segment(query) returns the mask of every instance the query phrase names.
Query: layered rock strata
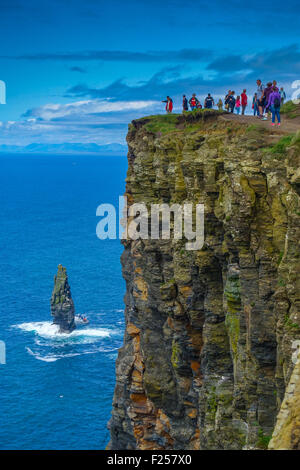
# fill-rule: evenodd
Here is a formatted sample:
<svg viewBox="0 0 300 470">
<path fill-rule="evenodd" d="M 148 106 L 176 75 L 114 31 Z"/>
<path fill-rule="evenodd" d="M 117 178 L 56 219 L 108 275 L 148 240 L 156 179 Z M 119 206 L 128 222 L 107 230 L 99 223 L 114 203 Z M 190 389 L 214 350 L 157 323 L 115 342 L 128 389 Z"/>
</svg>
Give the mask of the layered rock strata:
<svg viewBox="0 0 300 470">
<path fill-rule="evenodd" d="M 300 340 L 300 293 L 299 268 L 300 210 L 299 193 L 300 189 L 299 166 L 300 152 L 299 137 L 285 139 L 257 125 L 246 125 L 214 111 L 195 115 L 145 118 L 131 123 L 128 134 L 128 168 L 126 194 L 129 205 L 141 201 L 149 206 L 154 203 L 184 203 L 205 204 L 205 243 L 200 251 L 186 251 L 184 240 L 125 240 L 122 258 L 123 274 L 127 286 L 125 300 L 126 329 L 123 346 L 119 352 L 116 369 L 116 383 L 110 427 L 111 439 L 108 448 L 115 449 L 244 449 L 266 448 L 274 429 L 276 418 L 294 367 L 292 357 L 294 340 Z"/>
</svg>

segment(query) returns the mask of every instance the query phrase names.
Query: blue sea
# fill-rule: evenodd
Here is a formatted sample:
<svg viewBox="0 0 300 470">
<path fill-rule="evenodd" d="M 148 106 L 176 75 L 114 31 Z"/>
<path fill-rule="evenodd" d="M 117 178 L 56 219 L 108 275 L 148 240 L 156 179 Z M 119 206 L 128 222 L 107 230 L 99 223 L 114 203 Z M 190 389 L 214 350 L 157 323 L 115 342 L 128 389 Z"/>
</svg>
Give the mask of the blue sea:
<svg viewBox="0 0 300 470">
<path fill-rule="evenodd" d="M 125 284 L 121 275 L 120 257 L 122 250 L 120 240 L 99 240 L 96 236 L 96 207 L 102 203 L 110 203 L 118 207 L 118 197 L 124 193 L 127 164 L 126 156 L 56 155 L 2 155 L 0 159 L 0 339 L 6 343 L 6 364 L 0 366 L 0 449 L 104 449 L 110 439 L 107 424 L 110 417 L 115 379 L 115 362 L 118 348 L 122 345 L 124 326 L 123 298 L 125 291 Z M 89 317 L 90 324 L 79 328 L 70 335 L 58 335 L 51 324 L 50 301 L 54 278 L 59 262 L 66 267 L 77 314 L 84 313 Z"/>
</svg>

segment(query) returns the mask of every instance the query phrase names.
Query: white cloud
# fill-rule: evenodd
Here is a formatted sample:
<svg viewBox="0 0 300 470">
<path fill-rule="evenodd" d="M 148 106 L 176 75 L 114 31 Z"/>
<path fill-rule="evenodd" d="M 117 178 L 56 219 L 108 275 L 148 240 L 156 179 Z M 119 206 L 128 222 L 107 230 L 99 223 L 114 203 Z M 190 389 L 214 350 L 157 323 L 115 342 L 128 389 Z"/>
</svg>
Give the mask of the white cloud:
<svg viewBox="0 0 300 470">
<path fill-rule="evenodd" d="M 77 101 L 65 104 L 51 103 L 28 110 L 20 121 L 7 121 L 1 123 L 0 144 L 13 145 L 27 145 L 33 143 L 45 143 L 58 144 L 68 142 L 96 143 L 100 145 L 107 144 L 112 142 L 125 144 L 125 137 L 129 122 L 142 116 L 164 110 L 162 103 L 155 101 L 112 101 L 108 99 L 97 99 L 93 100 Z"/>
<path fill-rule="evenodd" d="M 96 143 L 100 145 L 114 142 L 125 144 L 125 138 L 128 123 L 133 119 L 164 110 L 161 102 L 147 100 L 131 101 L 113 101 L 109 99 L 80 100 L 64 104 L 52 103 L 28 110 L 20 121 L 7 121 L 1 123 L 0 144 L 15 145 L 27 145 L 31 143 L 62 143 L 69 142 Z"/>
<path fill-rule="evenodd" d="M 50 120 L 59 118 L 63 118 L 74 115 L 86 115 L 103 113 L 122 112 L 127 112 L 151 108 L 159 103 L 156 101 L 111 101 L 108 99 L 102 100 L 96 99 L 94 100 L 86 100 L 73 102 L 65 104 L 53 104 L 51 103 L 28 111 L 25 115 L 33 118 L 37 118 L 45 120 Z"/>
</svg>

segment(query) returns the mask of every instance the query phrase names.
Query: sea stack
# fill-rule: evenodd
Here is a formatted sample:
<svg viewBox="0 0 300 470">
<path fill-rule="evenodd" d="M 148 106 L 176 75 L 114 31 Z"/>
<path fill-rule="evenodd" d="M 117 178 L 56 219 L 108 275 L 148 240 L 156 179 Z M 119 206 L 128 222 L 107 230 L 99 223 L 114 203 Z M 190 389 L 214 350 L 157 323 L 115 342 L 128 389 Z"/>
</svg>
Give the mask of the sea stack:
<svg viewBox="0 0 300 470">
<path fill-rule="evenodd" d="M 54 288 L 52 293 L 51 302 L 51 314 L 53 317 L 53 323 L 59 326 L 59 333 L 70 333 L 76 328 L 75 321 L 75 310 L 74 303 L 72 299 L 70 287 L 68 282 L 68 278 L 66 268 L 61 265 L 58 265 L 58 270 L 57 274 L 54 278 Z"/>
</svg>

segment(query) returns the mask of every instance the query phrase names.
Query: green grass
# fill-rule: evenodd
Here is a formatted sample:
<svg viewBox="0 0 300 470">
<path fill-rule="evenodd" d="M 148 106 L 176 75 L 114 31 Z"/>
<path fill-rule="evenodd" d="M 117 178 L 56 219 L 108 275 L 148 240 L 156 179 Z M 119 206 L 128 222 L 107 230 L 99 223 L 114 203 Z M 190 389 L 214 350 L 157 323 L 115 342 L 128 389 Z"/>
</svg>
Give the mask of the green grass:
<svg viewBox="0 0 300 470">
<path fill-rule="evenodd" d="M 279 255 L 278 262 L 277 261 L 278 266 L 279 266 L 282 260 L 284 255 L 284 251 L 281 251 Z"/>
<path fill-rule="evenodd" d="M 148 132 L 165 134 L 173 131 L 178 130 L 177 127 L 179 114 L 168 114 L 166 115 L 160 115 L 150 116 L 146 118 L 144 118 L 146 121 L 145 128 Z"/>
<path fill-rule="evenodd" d="M 291 101 L 288 101 L 281 106 L 281 113 L 286 115 L 289 119 L 292 119 L 298 116 L 300 116 L 300 106 L 295 104 Z"/>
<path fill-rule="evenodd" d="M 299 330 L 300 329 L 300 325 L 297 323 L 291 322 L 293 321 L 289 318 L 288 314 L 286 314 L 284 320 L 285 325 L 290 328 L 297 330 Z"/>
<path fill-rule="evenodd" d="M 148 116 L 139 120 L 141 122 L 146 121 L 144 126 L 145 130 L 154 134 L 164 135 L 165 134 L 176 131 L 193 132 L 199 130 L 199 124 L 207 118 L 205 117 L 217 115 L 223 113 L 216 110 L 210 109 L 199 109 L 189 112 L 185 112 L 182 114 L 172 114 L 158 115 Z"/>
<path fill-rule="evenodd" d="M 259 429 L 258 433 L 258 437 L 257 446 L 258 448 L 266 450 L 272 437 L 272 435 L 265 435 L 262 429 Z"/>
<path fill-rule="evenodd" d="M 288 136 L 284 136 L 271 148 L 270 152 L 274 154 L 284 154 L 289 146 L 290 146 L 293 139 L 293 135 L 286 135 Z"/>
<path fill-rule="evenodd" d="M 293 137 L 291 142 L 291 146 L 294 147 L 298 147 L 299 151 L 300 149 L 300 131 L 298 131 Z"/>
<path fill-rule="evenodd" d="M 278 142 L 271 146 L 267 147 L 266 147 L 262 150 L 266 153 L 268 153 L 281 157 L 286 153 L 288 147 L 289 147 L 293 144 L 295 136 L 294 134 L 290 134 L 292 135 L 283 136 Z"/>
<path fill-rule="evenodd" d="M 246 129 L 246 133 L 255 132 L 264 133 L 265 131 L 265 129 L 259 124 L 253 124 L 249 125 Z"/>
</svg>

